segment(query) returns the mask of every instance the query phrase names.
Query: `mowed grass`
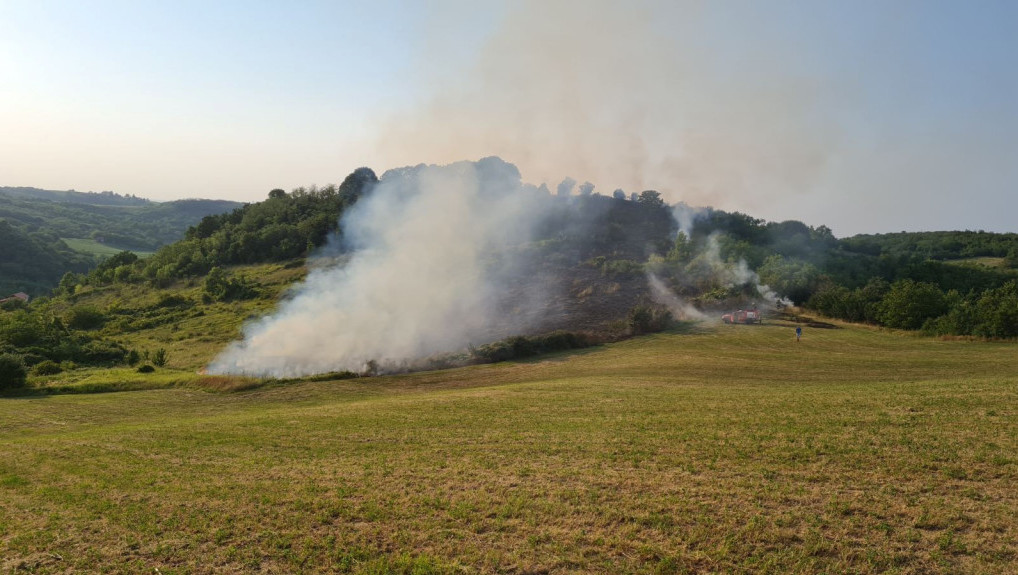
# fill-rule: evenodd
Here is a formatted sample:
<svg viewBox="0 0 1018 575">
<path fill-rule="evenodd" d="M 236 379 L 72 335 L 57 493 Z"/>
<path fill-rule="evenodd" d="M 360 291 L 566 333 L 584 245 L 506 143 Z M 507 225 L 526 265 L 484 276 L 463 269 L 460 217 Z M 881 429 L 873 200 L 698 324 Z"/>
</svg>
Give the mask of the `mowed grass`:
<svg viewBox="0 0 1018 575">
<path fill-rule="evenodd" d="M 723 327 L 651 336 L 551 358 L 394 377 L 276 385 L 240 393 L 209 393 L 187 389 L 0 399 L 0 571 L 164 573 L 699 573 L 1018 573 L 1018 348 L 1015 344 L 934 340 L 862 328 L 808 329 L 797 345 L 790 325 Z"/>
</svg>

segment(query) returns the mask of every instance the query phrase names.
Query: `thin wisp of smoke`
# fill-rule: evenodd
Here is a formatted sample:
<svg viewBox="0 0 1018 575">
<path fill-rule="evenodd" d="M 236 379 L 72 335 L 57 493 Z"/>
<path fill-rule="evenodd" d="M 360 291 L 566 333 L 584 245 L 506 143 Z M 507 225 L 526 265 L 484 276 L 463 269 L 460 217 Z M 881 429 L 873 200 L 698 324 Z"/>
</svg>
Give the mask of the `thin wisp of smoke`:
<svg viewBox="0 0 1018 575">
<path fill-rule="evenodd" d="M 680 284 L 701 292 L 720 287 L 729 290 L 752 286 L 750 292 L 762 299 L 754 305 L 772 310 L 792 305 L 791 301 L 781 296 L 762 282 L 758 273 L 750 268 L 745 260 L 727 261 L 722 259 L 718 233 L 712 233 L 708 238 L 703 250 L 688 264 L 678 269 L 670 269 L 673 280 Z M 688 301 L 679 296 L 651 269 L 647 274 L 648 285 L 653 301 L 668 308 L 674 317 L 681 320 L 710 321 L 712 318 Z M 690 213 L 676 205 L 673 209 L 673 215 L 678 219 L 680 213 Z M 680 229 L 683 223 L 678 222 Z"/>
<path fill-rule="evenodd" d="M 648 273 L 647 278 L 652 300 L 657 303 L 666 307 L 671 313 L 673 317 L 679 320 L 687 320 L 704 321 L 710 318 L 694 306 L 681 298 L 668 288 L 662 280 L 653 273 Z"/>
</svg>

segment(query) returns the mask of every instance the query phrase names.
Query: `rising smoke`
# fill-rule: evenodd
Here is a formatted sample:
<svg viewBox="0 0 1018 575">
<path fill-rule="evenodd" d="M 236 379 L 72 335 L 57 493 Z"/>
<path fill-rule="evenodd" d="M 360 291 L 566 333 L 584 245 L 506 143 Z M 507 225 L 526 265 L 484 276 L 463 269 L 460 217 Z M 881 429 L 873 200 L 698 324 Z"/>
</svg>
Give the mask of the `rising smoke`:
<svg viewBox="0 0 1018 575">
<path fill-rule="evenodd" d="M 708 320 L 708 316 L 691 304 L 681 298 L 668 288 L 665 284 L 658 276 L 653 273 L 648 273 L 647 278 L 652 300 L 657 303 L 666 307 L 674 318 L 681 320 L 695 320 L 699 321 Z"/>
<path fill-rule="evenodd" d="M 838 143 L 834 120 L 816 110 L 825 97 L 814 82 L 795 71 L 802 56 L 752 26 L 724 30 L 755 46 L 753 54 L 726 54 L 709 9 L 698 2 L 679 0 L 522 0 L 510 2 L 468 71 L 454 74 L 441 67 L 463 48 L 438 24 L 432 50 L 423 52 L 419 73 L 435 86 L 431 99 L 389 119 L 378 129 L 377 154 L 390 162 L 447 162 L 483 153 L 514 159 L 528 180 L 558 182 L 566 174 L 582 174 L 603 189 L 659 190 L 667 201 L 743 209 L 773 208 L 774 200 L 810 191 Z M 462 17 L 463 6 L 456 3 L 437 3 L 436 24 Z M 571 191 L 573 180 L 562 182 Z"/>
<path fill-rule="evenodd" d="M 362 371 L 368 362 L 390 365 L 532 329 L 539 321 L 544 298 L 539 285 L 519 293 L 519 282 L 511 281 L 528 265 L 523 251 L 510 249 L 529 240 L 542 219 L 541 191 L 522 184 L 517 168 L 494 157 L 475 162 L 462 162 L 446 166 L 419 166 L 385 172 L 378 185 L 343 216 L 343 247 L 349 251 L 346 263 L 313 270 L 292 298 L 282 302 L 277 312 L 245 327 L 243 340 L 228 347 L 209 367 L 209 372 L 288 377 L 343 370 Z M 505 312 L 512 299 L 512 313 Z"/>
<path fill-rule="evenodd" d="M 749 286 L 759 299 L 752 304 L 767 310 L 774 310 L 793 305 L 791 301 L 781 296 L 767 285 L 763 284 L 757 272 L 750 268 L 745 260 L 727 261 L 722 259 L 718 233 L 712 233 L 707 239 L 705 248 L 687 265 L 678 270 L 670 270 L 674 283 L 698 293 L 719 287 L 726 290 L 739 289 Z M 679 320 L 712 321 L 712 317 L 677 294 L 650 267 L 647 273 L 647 280 L 651 297 L 654 302 L 667 308 Z M 689 213 L 677 207 L 673 207 L 673 216 L 678 217 L 678 213 Z M 677 222 L 681 229 L 682 223 Z"/>
</svg>

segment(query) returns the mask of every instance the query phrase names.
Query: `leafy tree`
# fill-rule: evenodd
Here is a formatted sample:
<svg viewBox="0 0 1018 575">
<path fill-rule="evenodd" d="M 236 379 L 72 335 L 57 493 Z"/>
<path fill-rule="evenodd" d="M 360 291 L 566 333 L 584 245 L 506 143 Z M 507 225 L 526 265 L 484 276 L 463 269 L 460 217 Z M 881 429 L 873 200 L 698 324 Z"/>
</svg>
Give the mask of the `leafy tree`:
<svg viewBox="0 0 1018 575">
<path fill-rule="evenodd" d="M 692 260 L 694 251 L 694 247 L 691 241 L 684 232 L 680 231 L 677 235 L 673 246 L 667 255 L 666 259 L 668 262 L 685 264 Z"/>
<path fill-rule="evenodd" d="M 894 328 L 918 330 L 927 320 L 935 318 L 945 313 L 948 305 L 945 295 L 936 285 L 906 279 L 893 283 L 879 305 L 878 318 L 883 325 Z"/>
<path fill-rule="evenodd" d="M 977 323 L 973 331 L 976 335 L 988 337 L 1018 337 L 1018 281 L 1012 281 L 999 288 L 985 291 L 979 298 L 975 307 L 975 312 Z"/>
<path fill-rule="evenodd" d="M 223 270 L 218 267 L 213 267 L 206 277 L 203 289 L 203 298 L 206 302 L 215 301 L 223 301 L 237 299 L 246 299 L 257 295 L 257 289 L 254 284 L 242 277 L 234 279 L 228 278 Z"/>
<path fill-rule="evenodd" d="M 1018 269 L 1018 247 L 1010 249 L 1008 253 L 1005 258 L 1005 265 L 1010 268 L 1014 269 Z"/>
<path fill-rule="evenodd" d="M 203 295 L 212 301 L 222 301 L 226 299 L 229 289 L 229 285 L 224 271 L 219 267 L 213 267 L 206 276 L 203 288 Z"/>
<path fill-rule="evenodd" d="M 801 304 L 807 301 L 819 285 L 820 275 L 819 271 L 815 266 L 799 259 L 774 255 L 767 258 L 758 271 L 761 282 L 782 295 L 790 299 L 797 304 Z"/>
<path fill-rule="evenodd" d="M 649 207 L 664 207 L 665 205 L 664 201 L 661 197 L 659 192 L 652 190 L 644 190 L 639 196 L 638 201 L 642 204 Z"/>
<path fill-rule="evenodd" d="M 0 390 L 19 388 L 25 386 L 27 381 L 27 370 L 21 356 L 9 353 L 0 354 Z"/>
<path fill-rule="evenodd" d="M 152 363 L 156 366 L 161 368 L 165 366 L 167 361 L 167 351 L 163 348 L 159 348 L 153 353 L 152 358 Z"/>
</svg>

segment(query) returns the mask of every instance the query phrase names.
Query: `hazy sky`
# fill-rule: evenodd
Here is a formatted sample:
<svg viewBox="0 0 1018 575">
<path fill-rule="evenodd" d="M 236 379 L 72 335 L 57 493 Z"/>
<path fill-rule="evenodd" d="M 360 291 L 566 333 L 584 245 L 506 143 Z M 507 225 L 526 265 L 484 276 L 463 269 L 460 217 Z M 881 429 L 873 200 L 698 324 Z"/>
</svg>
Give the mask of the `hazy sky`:
<svg viewBox="0 0 1018 575">
<path fill-rule="evenodd" d="M 158 199 L 202 197 L 257 201 L 273 188 L 336 183 L 362 164 L 381 172 L 405 164 L 440 163 L 498 155 L 518 165 L 526 181 L 554 185 L 567 176 L 596 183 L 597 191 L 658 189 L 667 199 L 831 227 L 840 236 L 863 232 L 942 229 L 1018 230 L 1018 1 L 988 1 L 643 1 L 581 0 L 292 2 L 228 1 L 90 1 L 0 0 L 0 185 L 116 192 Z"/>
</svg>

